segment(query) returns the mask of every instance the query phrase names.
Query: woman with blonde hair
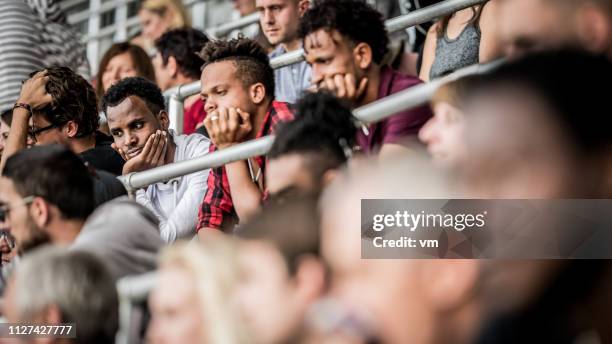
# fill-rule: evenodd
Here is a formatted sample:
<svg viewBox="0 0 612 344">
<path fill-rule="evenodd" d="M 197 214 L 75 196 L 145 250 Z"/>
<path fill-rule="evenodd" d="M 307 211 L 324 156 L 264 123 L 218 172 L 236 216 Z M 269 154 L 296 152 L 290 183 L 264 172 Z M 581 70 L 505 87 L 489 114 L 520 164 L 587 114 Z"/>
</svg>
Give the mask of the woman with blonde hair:
<svg viewBox="0 0 612 344">
<path fill-rule="evenodd" d="M 141 28 L 141 35 L 133 40 L 132 43 L 139 45 L 149 52 L 153 47 L 153 42 L 160 37 L 167 31 L 173 29 L 191 26 L 190 20 L 184 7 L 181 0 L 145 0 L 142 4 L 138 15 Z"/>
<path fill-rule="evenodd" d="M 230 237 L 212 236 L 204 242 L 178 243 L 167 248 L 161 253 L 159 275 L 156 284 L 149 298 L 152 318 L 148 331 L 148 343 L 161 344 L 169 343 L 198 344 L 210 343 L 217 344 L 234 344 L 247 343 L 248 336 L 234 304 L 234 290 L 240 278 L 240 273 L 237 257 L 237 247 Z"/>
</svg>

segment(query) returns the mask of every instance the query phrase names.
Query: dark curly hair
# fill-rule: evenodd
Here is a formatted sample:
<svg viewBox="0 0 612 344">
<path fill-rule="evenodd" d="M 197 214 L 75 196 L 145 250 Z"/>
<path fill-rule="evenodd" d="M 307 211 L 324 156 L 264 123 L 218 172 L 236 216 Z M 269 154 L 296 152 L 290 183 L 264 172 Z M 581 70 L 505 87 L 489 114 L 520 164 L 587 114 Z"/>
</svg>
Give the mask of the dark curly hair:
<svg viewBox="0 0 612 344">
<path fill-rule="evenodd" d="M 299 100 L 296 106 L 296 117 L 294 121 L 281 124 L 276 133 L 276 137 L 272 147 L 268 154 L 268 159 L 274 159 L 291 153 L 309 155 L 309 169 L 316 179 L 322 178 L 324 173 L 328 170 L 337 168 L 347 162 L 350 149 L 354 146 L 356 133 L 355 120 L 350 110 L 335 97 L 327 92 L 319 92 L 317 93 L 309 93 Z"/>
<path fill-rule="evenodd" d="M 261 46 L 253 40 L 246 38 L 240 37 L 229 41 L 217 40 L 208 42 L 202 49 L 199 55 L 204 61 L 203 69 L 208 65 L 216 62 L 227 61 L 233 61 L 236 67 L 236 77 L 242 80 L 245 87 L 248 87 L 256 83 L 262 83 L 265 88 L 267 96 L 274 98 L 275 83 L 274 80 L 274 72 L 269 62 L 269 57 Z"/>
<path fill-rule="evenodd" d="M 304 39 L 309 34 L 322 29 L 327 31 L 336 30 L 343 36 L 349 39 L 354 43 L 366 43 L 371 47 L 373 55 L 373 59 L 375 63 L 380 64 L 387 53 L 389 41 L 383 19 L 382 15 L 376 10 L 361 0 L 315 0 L 313 6 L 305 13 L 300 22 L 299 32 L 300 38 Z"/>
<path fill-rule="evenodd" d="M 125 99 L 131 96 L 136 96 L 144 101 L 151 112 L 156 116 L 160 111 L 165 110 L 165 104 L 163 94 L 157 85 L 147 79 L 140 77 L 129 77 L 118 82 L 110 88 L 104 96 L 102 102 L 103 110 L 105 114 L 109 106 L 115 106 L 122 102 Z"/>
<path fill-rule="evenodd" d="M 210 39 L 205 34 L 199 30 L 191 28 L 181 28 L 168 31 L 155 41 L 155 46 L 157 50 L 161 55 L 163 63 L 165 66 L 171 56 L 175 58 L 180 71 L 185 75 L 194 79 L 199 79 L 202 65 L 205 63 L 197 54 Z"/>
<path fill-rule="evenodd" d="M 53 98 L 53 102 L 37 112 L 43 114 L 47 121 L 53 124 L 60 125 L 72 120 L 78 125 L 77 138 L 84 137 L 91 135 L 99 128 L 99 115 L 96 95 L 94 90 L 90 83 L 82 77 L 67 67 L 51 67 L 46 69 L 47 75 L 49 79 L 46 85 L 46 90 Z M 30 74 L 32 78 L 38 71 Z"/>
</svg>

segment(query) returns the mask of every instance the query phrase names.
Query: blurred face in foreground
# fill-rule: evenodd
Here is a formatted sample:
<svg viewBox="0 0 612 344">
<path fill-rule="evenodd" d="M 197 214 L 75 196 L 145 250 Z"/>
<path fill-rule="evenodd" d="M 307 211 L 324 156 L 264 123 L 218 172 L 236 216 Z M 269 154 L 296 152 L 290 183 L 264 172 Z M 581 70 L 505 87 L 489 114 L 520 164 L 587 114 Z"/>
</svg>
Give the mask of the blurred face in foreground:
<svg viewBox="0 0 612 344">
<path fill-rule="evenodd" d="M 198 297 L 195 278 L 187 271 L 177 266 L 167 266 L 160 269 L 158 281 L 150 296 L 149 301 L 152 317 L 148 332 L 150 343 L 159 344 L 171 344 L 176 343 L 195 344 L 208 343 L 204 331 L 206 320 Z"/>
<path fill-rule="evenodd" d="M 297 285 L 298 281 L 291 278 L 283 257 L 272 245 L 261 241 L 250 240 L 245 242 L 240 252 L 240 261 L 243 272 L 243 280 L 238 287 L 237 298 L 247 324 L 256 337 L 256 343 L 285 343 L 301 325 L 307 307 L 305 299 Z"/>
<path fill-rule="evenodd" d="M 500 41 L 505 47 L 506 52 L 511 58 L 533 52 L 568 47 L 580 48 L 599 53 L 604 52 L 612 53 L 612 15 L 600 1 L 582 0 L 569 1 L 531 0 L 504 0 L 499 3 L 499 11 L 497 17 L 497 29 Z"/>
<path fill-rule="evenodd" d="M 423 126 L 419 132 L 419 139 L 426 144 L 429 152 L 433 158 L 436 164 L 445 167 L 451 167 L 455 166 L 465 158 L 464 120 L 463 114 L 458 108 L 447 102 L 438 102 L 433 105 L 434 116 Z"/>
<path fill-rule="evenodd" d="M 466 134 L 467 158 L 463 170 L 468 192 L 478 198 L 555 198 L 567 196 L 577 184 L 577 180 L 573 177 L 577 167 L 571 147 L 566 141 L 556 123 L 550 120 L 554 112 L 541 100 L 527 91 L 520 90 L 516 87 L 505 87 L 489 92 L 482 92 L 471 100 L 466 108 Z"/>
</svg>

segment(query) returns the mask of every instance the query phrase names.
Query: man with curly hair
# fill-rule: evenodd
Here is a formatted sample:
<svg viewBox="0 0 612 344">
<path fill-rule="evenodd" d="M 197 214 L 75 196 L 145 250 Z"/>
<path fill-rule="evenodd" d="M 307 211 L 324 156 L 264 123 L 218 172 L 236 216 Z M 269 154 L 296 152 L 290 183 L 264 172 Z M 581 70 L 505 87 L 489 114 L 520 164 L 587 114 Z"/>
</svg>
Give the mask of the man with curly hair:
<svg viewBox="0 0 612 344">
<path fill-rule="evenodd" d="M 200 134 L 180 135 L 169 129 L 169 120 L 161 90 L 153 82 L 141 77 L 130 77 L 120 81 L 109 89 L 103 99 L 103 109 L 106 113 L 110 130 L 114 140 L 113 146 L 126 161 L 123 170 L 124 175 L 147 170 L 167 164 L 192 159 L 205 155 L 209 148 L 209 140 Z M 154 213 L 160 222 L 160 233 L 163 240 L 169 242 L 194 236 L 197 221 L 198 207 L 206 191 L 206 181 L 210 170 L 203 170 L 164 182 L 156 183 L 136 192 L 136 200 Z"/>
<path fill-rule="evenodd" d="M 210 151 L 223 150 L 245 141 L 262 137 L 273 133 L 278 123 L 294 119 L 292 110 L 287 103 L 275 101 L 275 87 L 274 74 L 265 51 L 254 40 L 240 38 L 227 41 L 211 41 L 202 50 L 200 54 L 205 63 L 202 70 L 201 78 L 202 86 L 200 95 L 205 104 L 205 109 L 208 115 L 204 122 L 213 144 Z M 233 162 L 212 170 L 208 179 L 208 188 L 201 206 L 198 225 L 198 236 L 205 236 L 209 229 L 224 229 L 231 230 L 232 225 L 246 220 L 258 210 L 266 188 L 264 184 L 265 157 L 262 156 Z"/>
<path fill-rule="evenodd" d="M 52 67 L 32 74 L 30 79 L 26 81 L 22 87 L 20 96 L 14 107 L 10 133 L 6 143 L 5 156 L 4 160 L 17 151 L 26 148 L 28 135 L 35 145 L 45 145 L 55 143 L 65 145 L 82 158 L 90 167 L 117 175 L 121 174 L 123 160 L 111 147 L 110 138 L 97 130 L 99 126 L 99 116 L 96 96 L 92 86 L 82 77 L 66 67 Z"/>
<path fill-rule="evenodd" d="M 387 46 L 389 42 L 381 14 L 363 1 L 355 0 L 316 0 L 312 8 L 303 15 L 300 25 L 300 36 L 303 40 L 306 58 L 312 69 L 312 83 L 314 89 L 327 89 L 340 98 L 344 99 L 354 108 L 369 104 L 377 100 L 420 83 L 418 78 L 397 73 L 390 68 L 381 64 L 388 51 Z M 407 137 L 416 137 L 420 128 L 432 114 L 426 106 L 403 111 L 382 121 L 365 126 L 357 134 L 357 141 L 364 153 L 395 154 L 407 151 L 405 144 Z"/>
</svg>

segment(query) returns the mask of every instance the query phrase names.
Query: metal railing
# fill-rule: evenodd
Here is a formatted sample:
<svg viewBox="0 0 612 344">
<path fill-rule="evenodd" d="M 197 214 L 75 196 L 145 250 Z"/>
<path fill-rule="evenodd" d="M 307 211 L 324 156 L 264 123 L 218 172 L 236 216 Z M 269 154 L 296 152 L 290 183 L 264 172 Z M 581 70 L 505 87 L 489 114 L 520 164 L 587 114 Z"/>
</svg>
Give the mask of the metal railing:
<svg viewBox="0 0 612 344">
<path fill-rule="evenodd" d="M 119 330 L 116 337 L 116 342 L 122 344 L 126 344 L 130 342 L 130 331 L 132 327 L 132 318 L 134 306 L 134 303 L 140 303 L 146 300 L 150 291 L 153 287 L 156 281 L 157 273 L 153 272 L 145 274 L 121 278 L 117 283 L 117 288 L 119 299 Z"/>
<path fill-rule="evenodd" d="M 206 32 L 209 37 L 214 38 L 219 38 L 227 35 L 231 33 L 232 31 L 240 29 L 259 22 L 260 13 L 256 12 L 249 15 L 240 18 L 232 22 L 220 25 L 216 27 L 207 29 Z"/>
<path fill-rule="evenodd" d="M 242 143 L 220 151 L 216 151 L 194 159 L 178 162 L 141 172 L 132 173 L 118 177 L 128 192 L 132 193 L 136 190 L 155 183 L 167 181 L 171 179 L 206 169 L 219 167 L 228 163 L 267 154 L 274 141 L 274 136 L 266 136 L 261 138 Z M 359 108 L 353 111 L 354 116 L 363 123 L 370 123 L 382 120 L 404 110 L 413 108 L 427 103 L 438 87 L 446 83 L 468 75 L 483 73 L 499 65 L 500 61 L 495 61 L 487 64 L 470 66 L 457 71 L 442 78 L 434 80 L 428 83 L 424 83 L 394 94 Z"/>
<path fill-rule="evenodd" d="M 387 20 L 385 23 L 388 33 L 400 31 L 410 27 L 428 22 L 435 19 L 475 5 L 484 3 L 489 0 L 447 0 L 442 2 L 422 8 L 410 13 Z M 183 99 L 196 94 L 200 91 L 201 85 L 200 81 L 191 83 L 172 88 L 163 93 L 169 101 L 169 113 L 171 128 L 182 134 L 182 129 L 183 107 L 177 105 L 183 103 Z M 298 63 L 304 60 L 304 53 L 303 48 L 271 59 L 270 64 L 275 69 Z M 228 23 L 227 26 L 236 29 L 230 25 L 234 23 Z M 255 18 L 257 14 L 250 15 Z"/>
<path fill-rule="evenodd" d="M 97 64 L 101 55 L 112 42 L 125 41 L 139 27 L 139 22 L 133 7 L 129 10 L 131 6 L 136 5 L 136 0 L 65 0 L 60 3 L 63 10 L 69 11 L 68 22 L 75 27 L 80 27 L 83 35 L 83 43 L 87 45 L 87 55 L 94 75 L 97 71 Z M 204 30 L 215 37 L 219 37 L 258 21 L 257 14 L 241 18 L 232 22 L 222 24 L 216 27 L 207 28 L 207 19 L 213 18 L 207 14 L 214 13 L 213 6 L 208 4 L 213 0 L 183 0 L 183 5 L 191 11 L 191 20 L 194 27 Z M 77 12 L 73 10 L 82 7 L 86 8 Z M 104 20 L 111 20 L 110 24 Z"/>
</svg>

